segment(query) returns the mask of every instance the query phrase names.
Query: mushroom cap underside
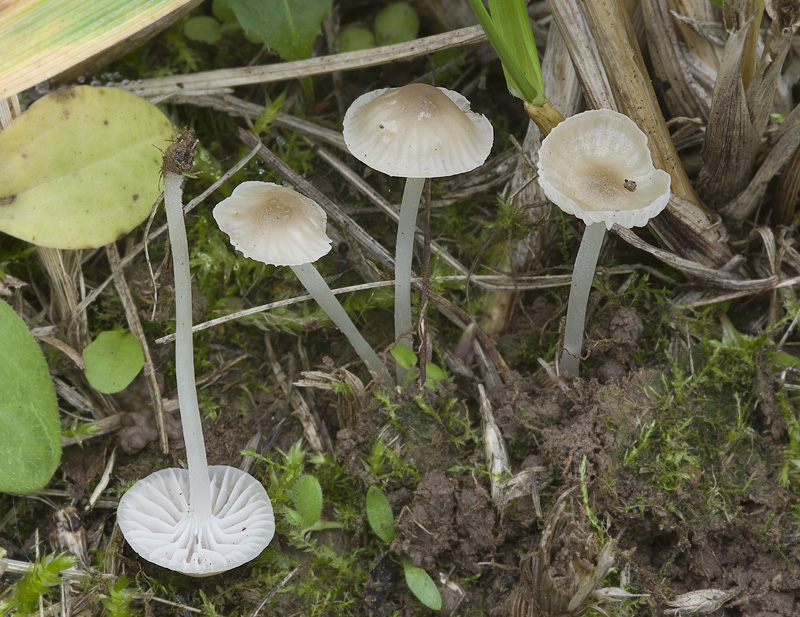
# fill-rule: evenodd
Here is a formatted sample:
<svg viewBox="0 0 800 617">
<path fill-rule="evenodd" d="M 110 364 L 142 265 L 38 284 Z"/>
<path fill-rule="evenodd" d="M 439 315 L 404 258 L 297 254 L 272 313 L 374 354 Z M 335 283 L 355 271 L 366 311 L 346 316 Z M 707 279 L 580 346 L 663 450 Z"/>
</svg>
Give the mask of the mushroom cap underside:
<svg viewBox="0 0 800 617">
<path fill-rule="evenodd" d="M 258 556 L 269 543 L 274 535 L 275 525 L 271 502 L 262 484 L 245 472 L 229 466 L 209 466 L 212 511 L 210 516 L 189 511 L 189 470 L 172 468 L 158 471 L 139 481 L 121 497 L 117 513 L 119 526 L 128 543 L 143 558 L 157 565 L 192 576 L 207 576 L 223 572 L 244 564 Z"/>
<path fill-rule="evenodd" d="M 571 117 L 561 123 L 543 140 L 538 160 L 539 182 L 547 197 L 564 211 L 580 218 L 587 223 L 604 223 L 609 229 L 615 223 L 625 227 L 643 226 L 666 207 L 670 197 L 670 176 L 664 171 L 655 168 L 647 144 L 647 137 L 629 117 L 610 110 L 591 110 Z"/>
<path fill-rule="evenodd" d="M 493 129 L 486 117 L 471 111 L 469 101 L 457 92 L 424 84 L 412 84 L 399 88 L 387 88 L 369 92 L 356 99 L 344 115 L 343 128 L 345 142 L 352 155 L 370 167 L 391 176 L 421 178 L 450 176 L 469 171 L 480 166 L 489 155 L 493 141 Z"/>
</svg>

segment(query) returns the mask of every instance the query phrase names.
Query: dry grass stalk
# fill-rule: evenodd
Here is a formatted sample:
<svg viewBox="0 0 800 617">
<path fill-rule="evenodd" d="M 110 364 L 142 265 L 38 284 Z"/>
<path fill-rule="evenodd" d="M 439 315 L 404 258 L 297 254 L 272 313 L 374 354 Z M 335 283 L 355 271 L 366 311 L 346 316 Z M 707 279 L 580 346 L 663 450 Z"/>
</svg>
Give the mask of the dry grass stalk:
<svg viewBox="0 0 800 617">
<path fill-rule="evenodd" d="M 478 43 L 487 39 L 480 25 L 398 44 L 360 51 L 343 53 L 304 60 L 259 66 L 217 70 L 192 74 L 149 79 L 132 84 L 114 84 L 145 98 L 182 92 L 203 93 L 209 94 L 217 93 L 222 89 L 238 86 L 291 80 L 339 71 L 366 68 L 405 59 L 429 54 L 446 49 Z"/>
<path fill-rule="evenodd" d="M 156 378 L 156 369 L 153 363 L 148 342 L 139 318 L 137 309 L 126 280 L 119 253 L 115 243 L 106 246 L 106 252 L 113 275 L 115 284 L 125 311 L 128 324 L 132 334 L 136 337 L 142 347 L 144 355 L 144 374 L 152 400 L 155 420 L 162 452 L 166 454 L 170 453 L 162 398 L 160 388 Z"/>
<path fill-rule="evenodd" d="M 696 78 L 680 40 L 677 27 L 667 4 L 659 0 L 642 0 L 642 7 L 648 35 L 648 43 L 650 47 L 650 55 L 655 74 L 660 80 L 669 84 L 662 90 L 666 105 L 673 115 L 696 117 L 707 120 L 711 99 L 710 94 Z"/>
</svg>

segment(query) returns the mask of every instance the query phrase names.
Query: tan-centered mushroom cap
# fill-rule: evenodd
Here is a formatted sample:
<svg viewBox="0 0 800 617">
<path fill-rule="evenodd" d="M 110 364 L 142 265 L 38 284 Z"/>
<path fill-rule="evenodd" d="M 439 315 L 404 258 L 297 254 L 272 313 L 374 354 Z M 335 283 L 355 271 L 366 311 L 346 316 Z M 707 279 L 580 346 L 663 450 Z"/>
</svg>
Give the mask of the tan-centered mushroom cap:
<svg viewBox="0 0 800 617">
<path fill-rule="evenodd" d="M 238 469 L 226 466 L 210 466 L 208 470 L 211 483 L 211 515 L 201 515 L 190 510 L 188 499 L 189 489 L 189 471 L 184 469 L 162 469 L 139 481 L 121 497 L 118 512 L 118 523 L 127 541 L 137 553 L 150 562 L 191 576 L 207 576 L 219 573 L 249 562 L 260 554 L 273 537 L 275 526 L 271 503 L 263 485 L 248 474 Z"/>
<path fill-rule="evenodd" d="M 484 116 L 471 111 L 469 101 L 457 92 L 424 84 L 412 84 L 399 88 L 388 88 L 367 93 L 357 98 L 345 114 L 343 128 L 345 143 L 352 154 L 371 168 L 391 176 L 413 178 L 442 177 L 463 173 L 479 167 L 488 157 L 493 141 L 493 128 Z"/>
<path fill-rule="evenodd" d="M 230 197 L 218 203 L 212 213 L 220 229 L 229 235 L 231 243 L 246 257 L 277 266 L 291 266 L 314 262 L 329 252 L 331 248 L 331 241 L 326 234 L 326 214 L 318 204 L 292 189 L 266 182 L 248 181 L 237 186 Z"/>
<path fill-rule="evenodd" d="M 587 223 L 604 223 L 609 230 L 615 223 L 625 227 L 643 226 L 665 208 L 670 198 L 670 175 L 664 171 L 655 168 L 647 144 L 647 137 L 629 117 L 611 110 L 592 110 L 575 115 L 558 124 L 542 142 L 538 160 L 539 183 L 548 198 L 566 213 L 573 214 Z"/>
</svg>

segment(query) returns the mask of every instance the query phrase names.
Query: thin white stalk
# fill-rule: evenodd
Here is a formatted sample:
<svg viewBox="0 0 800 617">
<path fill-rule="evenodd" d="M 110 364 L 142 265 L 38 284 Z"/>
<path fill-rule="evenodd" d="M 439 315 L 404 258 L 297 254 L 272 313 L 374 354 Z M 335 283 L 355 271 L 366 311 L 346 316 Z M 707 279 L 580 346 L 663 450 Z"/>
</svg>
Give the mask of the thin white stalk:
<svg viewBox="0 0 800 617">
<path fill-rule="evenodd" d="M 411 277 L 414 242 L 417 214 L 425 180 L 424 178 L 407 178 L 405 185 L 398 224 L 395 260 L 395 338 L 397 343 L 402 343 L 413 349 L 411 298 Z M 402 385 L 405 381 L 407 371 L 398 364 L 396 368 L 398 383 Z"/>
<path fill-rule="evenodd" d="M 561 359 L 561 374 L 578 376 L 587 306 L 597 261 L 606 231 L 605 223 L 594 223 L 586 226 L 575 262 L 568 304 L 563 353 Z"/>
<path fill-rule="evenodd" d="M 164 198 L 173 258 L 176 310 L 176 369 L 178 397 L 189 473 L 189 512 L 202 516 L 211 514 L 210 484 L 195 382 L 192 331 L 192 303 L 188 245 L 183 215 L 182 196 L 183 176 L 173 173 L 164 173 Z"/>
<path fill-rule="evenodd" d="M 333 322 L 347 338 L 358 354 L 374 376 L 380 375 L 383 367 L 380 358 L 360 333 L 323 278 L 312 264 L 308 263 L 296 266 L 290 266 L 299 280 Z"/>
</svg>

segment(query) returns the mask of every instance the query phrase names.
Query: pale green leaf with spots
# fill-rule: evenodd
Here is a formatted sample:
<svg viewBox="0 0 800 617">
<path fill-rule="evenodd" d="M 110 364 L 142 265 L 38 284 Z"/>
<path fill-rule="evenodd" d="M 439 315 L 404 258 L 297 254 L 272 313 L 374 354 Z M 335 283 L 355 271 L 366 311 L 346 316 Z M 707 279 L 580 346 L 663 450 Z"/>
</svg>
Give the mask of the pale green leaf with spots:
<svg viewBox="0 0 800 617">
<path fill-rule="evenodd" d="M 147 218 L 160 192 L 160 171 L 163 152 L 175 136 L 169 119 L 153 104 L 120 89 L 79 86 L 55 92 L 39 100 L 13 122 L 0 136 L 0 231 L 38 245 L 66 249 L 97 247 L 110 243 L 129 232 Z"/>
</svg>

